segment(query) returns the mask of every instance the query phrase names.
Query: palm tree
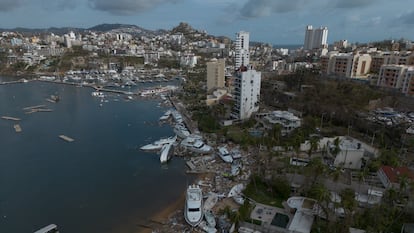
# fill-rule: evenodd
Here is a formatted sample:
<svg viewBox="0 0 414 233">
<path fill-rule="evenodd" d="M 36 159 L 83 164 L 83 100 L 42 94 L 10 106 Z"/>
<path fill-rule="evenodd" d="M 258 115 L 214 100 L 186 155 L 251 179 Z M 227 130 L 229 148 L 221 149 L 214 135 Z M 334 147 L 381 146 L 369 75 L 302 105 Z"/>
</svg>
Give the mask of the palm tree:
<svg viewBox="0 0 414 233">
<path fill-rule="evenodd" d="M 307 169 L 310 174 L 313 178 L 312 180 L 312 184 L 315 184 L 317 180 L 320 176 L 324 174 L 327 169 L 325 164 L 323 163 L 321 158 L 313 158 L 315 159 L 311 159 L 307 166 Z"/>
<path fill-rule="evenodd" d="M 329 191 L 324 184 L 313 184 L 309 191 L 309 196 L 317 200 L 318 204 L 322 209 L 326 217 L 326 219 L 329 219 L 328 205 L 330 201 L 330 195 L 331 195 Z"/>
<path fill-rule="evenodd" d="M 308 155 L 310 159 L 313 151 L 314 152 L 317 151 L 319 143 L 319 139 L 316 137 L 312 137 L 310 138 L 308 144 L 309 142 L 310 147 L 308 151 Z"/>
<path fill-rule="evenodd" d="M 345 188 L 347 189 L 342 190 L 340 194 L 342 200 L 342 204 L 345 211 L 345 226 L 342 232 L 347 232 L 352 223 L 353 217 L 352 219 L 354 210 L 357 206 L 357 204 L 355 198 L 355 191 L 349 188 Z"/>
</svg>

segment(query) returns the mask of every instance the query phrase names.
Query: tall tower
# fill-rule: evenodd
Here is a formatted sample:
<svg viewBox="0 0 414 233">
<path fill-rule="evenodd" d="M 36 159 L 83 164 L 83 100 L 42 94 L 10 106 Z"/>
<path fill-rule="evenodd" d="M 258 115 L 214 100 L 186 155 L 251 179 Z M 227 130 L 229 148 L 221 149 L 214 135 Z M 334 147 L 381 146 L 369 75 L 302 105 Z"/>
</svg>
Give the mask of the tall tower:
<svg viewBox="0 0 414 233">
<path fill-rule="evenodd" d="M 304 49 L 307 50 L 308 50 L 312 49 L 313 43 L 313 31 L 314 33 L 312 25 L 309 25 L 306 27 L 305 34 Z"/>
<path fill-rule="evenodd" d="M 312 25 L 308 25 L 306 28 L 305 33 L 304 50 L 310 50 L 314 49 L 323 48 L 327 46 L 328 28 L 326 27 L 321 27 L 317 29 L 313 29 Z"/>
<path fill-rule="evenodd" d="M 207 91 L 214 90 L 212 89 L 219 88 L 223 88 L 225 85 L 225 60 L 223 59 L 213 59 L 212 61 L 208 62 L 207 63 Z"/>
<path fill-rule="evenodd" d="M 235 68 L 237 69 L 241 67 L 242 66 L 246 66 L 250 63 L 249 44 L 249 32 L 241 31 L 237 33 L 236 32 L 235 51 Z"/>
<path fill-rule="evenodd" d="M 244 67 L 235 74 L 234 87 L 234 91 L 233 95 L 235 102 L 235 104 L 232 110 L 232 117 L 241 120 L 249 119 L 253 113 L 259 110 L 260 93 L 261 83 L 261 72 L 258 72 L 250 67 Z"/>
</svg>

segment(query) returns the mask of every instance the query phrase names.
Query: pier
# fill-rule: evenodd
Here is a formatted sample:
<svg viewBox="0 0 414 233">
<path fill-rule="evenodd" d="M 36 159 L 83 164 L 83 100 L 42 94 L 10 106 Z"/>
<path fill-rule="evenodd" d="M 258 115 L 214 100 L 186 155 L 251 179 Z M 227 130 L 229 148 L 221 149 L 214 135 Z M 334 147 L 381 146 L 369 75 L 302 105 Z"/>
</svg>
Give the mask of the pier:
<svg viewBox="0 0 414 233">
<path fill-rule="evenodd" d="M 29 110 L 43 108 L 47 106 L 45 105 L 38 105 L 34 106 L 31 106 L 23 108 L 23 110 Z"/>
<path fill-rule="evenodd" d="M 19 121 L 22 119 L 8 116 L 2 116 L 1 118 L 6 120 Z"/>
<path fill-rule="evenodd" d="M 60 138 L 68 142 L 73 142 L 74 140 L 74 139 L 69 137 L 65 135 L 59 135 Z"/>
</svg>

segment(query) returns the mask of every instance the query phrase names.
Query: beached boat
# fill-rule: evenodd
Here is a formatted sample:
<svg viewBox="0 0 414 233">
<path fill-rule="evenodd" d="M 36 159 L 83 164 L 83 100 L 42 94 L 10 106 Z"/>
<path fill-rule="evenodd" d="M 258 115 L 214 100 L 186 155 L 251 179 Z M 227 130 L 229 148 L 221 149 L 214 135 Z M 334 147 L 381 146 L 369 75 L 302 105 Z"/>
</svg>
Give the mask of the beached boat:
<svg viewBox="0 0 414 233">
<path fill-rule="evenodd" d="M 209 233 L 216 233 L 217 231 L 217 229 L 208 225 L 209 224 L 204 221 L 202 221 L 199 226 L 204 232 Z"/>
<path fill-rule="evenodd" d="M 174 149 L 173 143 L 169 143 L 164 145 L 161 150 L 160 161 L 162 163 L 166 163 L 172 157 Z"/>
<path fill-rule="evenodd" d="M 231 155 L 228 151 L 226 147 L 227 146 L 223 146 L 218 148 L 218 153 L 219 157 L 225 162 L 228 163 L 232 163 L 233 161 L 233 157 Z"/>
<path fill-rule="evenodd" d="M 207 154 L 211 152 L 212 151 L 212 147 L 208 145 L 205 144 L 202 140 L 201 136 L 195 135 L 190 135 L 181 142 L 181 146 L 182 146 L 194 152 L 203 154 Z"/>
<path fill-rule="evenodd" d="M 244 184 L 238 184 L 234 186 L 233 186 L 229 193 L 228 192 L 228 197 L 238 196 L 241 195 L 241 194 L 245 187 L 244 188 Z"/>
<path fill-rule="evenodd" d="M 208 225 L 209 226 L 214 228 L 216 226 L 216 222 L 215 217 L 211 210 L 208 210 L 204 212 L 204 216 L 206 221 Z"/>
<path fill-rule="evenodd" d="M 173 136 L 173 137 L 159 139 L 159 140 L 153 142 L 153 143 L 145 145 L 139 148 L 142 150 L 160 150 L 163 146 L 167 144 L 171 144 L 175 142 L 177 138 L 177 136 Z"/>
<path fill-rule="evenodd" d="M 203 218 L 203 199 L 202 192 L 201 188 L 197 185 L 190 185 L 187 189 L 186 194 L 186 198 L 184 214 L 185 219 L 187 223 L 194 227 L 200 224 Z"/>
<path fill-rule="evenodd" d="M 164 115 L 160 117 L 159 120 L 160 121 L 165 121 L 169 119 L 171 115 L 171 110 L 169 110 L 163 114 Z"/>
<path fill-rule="evenodd" d="M 177 124 L 175 125 L 173 130 L 176 135 L 181 138 L 185 138 L 189 136 L 190 134 L 189 130 L 182 124 Z"/>
<path fill-rule="evenodd" d="M 204 204 L 204 211 L 207 211 L 212 209 L 218 201 L 218 195 L 215 193 L 210 193 Z"/>
</svg>

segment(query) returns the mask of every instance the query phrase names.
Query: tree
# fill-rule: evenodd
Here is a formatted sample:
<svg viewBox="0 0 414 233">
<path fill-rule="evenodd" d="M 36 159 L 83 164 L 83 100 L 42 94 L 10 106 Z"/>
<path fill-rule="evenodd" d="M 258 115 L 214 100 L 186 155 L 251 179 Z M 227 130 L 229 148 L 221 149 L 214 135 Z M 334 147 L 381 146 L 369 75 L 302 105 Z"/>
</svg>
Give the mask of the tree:
<svg viewBox="0 0 414 233">
<path fill-rule="evenodd" d="M 310 146 L 309 150 L 308 151 L 308 155 L 310 159 L 312 154 L 312 153 L 316 151 L 317 151 L 319 143 L 319 138 L 315 137 L 311 137 L 308 142 Z"/>
<path fill-rule="evenodd" d="M 320 176 L 324 174 L 327 169 L 326 165 L 323 163 L 322 159 L 318 157 L 318 158 L 311 159 L 306 168 L 307 171 L 312 178 L 312 184 L 315 184 L 317 180 Z"/>
<path fill-rule="evenodd" d="M 354 211 L 357 205 L 355 198 L 355 191 L 349 188 L 345 188 L 347 189 L 342 190 L 340 194 L 342 200 L 342 204 L 345 211 L 345 228 L 344 226 L 345 231 L 343 229 L 342 232 L 346 232 L 347 232 L 352 223 Z"/>
</svg>

